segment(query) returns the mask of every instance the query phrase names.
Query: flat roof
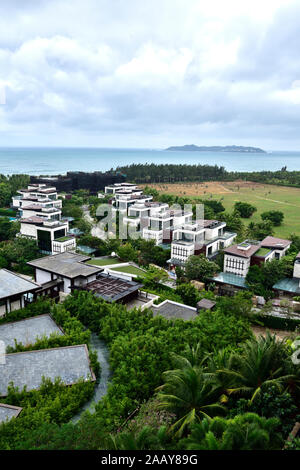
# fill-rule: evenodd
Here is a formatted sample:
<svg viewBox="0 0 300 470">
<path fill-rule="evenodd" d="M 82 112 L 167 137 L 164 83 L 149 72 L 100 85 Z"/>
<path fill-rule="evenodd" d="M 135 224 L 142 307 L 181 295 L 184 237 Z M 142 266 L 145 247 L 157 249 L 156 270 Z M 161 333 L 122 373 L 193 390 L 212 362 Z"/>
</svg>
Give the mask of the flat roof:
<svg viewBox="0 0 300 470">
<path fill-rule="evenodd" d="M 20 413 L 22 410 L 22 408 L 20 407 L 0 403 L 0 424 L 4 422 L 8 421 L 14 417 L 17 417 Z"/>
<path fill-rule="evenodd" d="M 249 242 L 244 242 L 239 244 L 233 245 L 229 247 L 224 249 L 224 253 L 233 255 L 245 258 L 249 258 L 253 255 L 259 250 L 261 245 L 259 244 L 256 245 Z M 249 247 L 248 249 L 244 249 L 238 248 L 244 244 L 243 243 L 246 243 L 250 246 Z"/>
<path fill-rule="evenodd" d="M 12 296 L 28 292 L 34 291 L 40 287 L 37 283 L 25 279 L 19 275 L 10 271 L 5 269 L 0 269 L 0 299 L 4 299 Z"/>
<path fill-rule="evenodd" d="M 0 340 L 4 341 L 5 345 L 14 347 L 15 343 L 14 339 L 19 343 L 21 343 L 25 346 L 30 344 L 34 344 L 38 339 L 44 336 L 49 337 L 53 333 L 60 335 L 64 334 L 49 314 L 45 314 L 38 316 L 24 319 L 19 321 L 2 324 L 0 326 Z"/>
<path fill-rule="evenodd" d="M 85 264 L 83 263 L 91 258 L 88 256 L 70 252 L 65 252 L 54 255 L 51 255 L 28 262 L 27 264 L 36 268 L 50 272 L 69 278 L 75 278 L 80 276 L 87 277 L 91 275 L 99 273 L 102 269 L 102 268 Z"/>
<path fill-rule="evenodd" d="M 213 281 L 231 285 L 248 289 L 248 286 L 244 277 L 240 276 L 230 273 L 220 272 L 218 275 L 212 278 Z"/>
<path fill-rule="evenodd" d="M 39 388 L 41 384 L 43 376 L 54 381 L 56 377 L 60 377 L 65 385 L 72 385 L 82 378 L 85 380 L 95 380 L 95 376 L 90 366 L 87 345 L 77 345 L 58 348 L 20 352 L 21 353 L 6 354 L 5 359 L 5 364 L 0 364 L 0 374 L 1 378 L 0 385 L 0 396 L 6 396 L 8 387 L 11 382 L 21 390 L 26 386 L 28 391 Z"/>
<path fill-rule="evenodd" d="M 291 241 L 289 240 L 278 238 L 270 236 L 267 236 L 263 241 L 262 239 L 261 246 L 263 247 L 267 247 L 279 249 L 283 249 L 287 247 L 291 244 Z"/>
<path fill-rule="evenodd" d="M 197 307 L 205 309 L 212 309 L 216 304 L 216 302 L 208 299 L 203 298 L 197 303 Z"/>
<path fill-rule="evenodd" d="M 91 282 L 80 288 L 93 292 L 95 295 L 100 297 L 109 302 L 121 300 L 122 299 L 131 293 L 135 292 L 143 286 L 139 282 L 124 280 L 119 278 L 108 274 L 101 273 L 97 278 L 97 280 Z"/>
<path fill-rule="evenodd" d="M 280 290 L 296 294 L 300 294 L 299 279 L 291 278 L 285 278 L 280 280 L 272 286 L 272 289 Z"/>
<path fill-rule="evenodd" d="M 158 305 L 153 305 L 151 308 L 154 316 L 160 315 L 169 320 L 178 319 L 182 319 L 186 321 L 193 320 L 198 316 L 196 308 L 191 307 L 184 304 L 182 304 L 168 300 L 167 300 Z"/>
</svg>

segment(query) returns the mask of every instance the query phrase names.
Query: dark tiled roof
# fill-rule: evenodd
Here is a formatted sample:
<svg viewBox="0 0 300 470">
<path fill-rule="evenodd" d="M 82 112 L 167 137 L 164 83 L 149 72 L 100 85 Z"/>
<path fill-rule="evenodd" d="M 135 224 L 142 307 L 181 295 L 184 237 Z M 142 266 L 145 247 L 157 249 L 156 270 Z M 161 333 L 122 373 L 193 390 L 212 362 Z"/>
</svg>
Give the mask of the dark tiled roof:
<svg viewBox="0 0 300 470">
<path fill-rule="evenodd" d="M 19 275 L 16 274 L 5 269 L 0 269 L 0 300 L 11 296 L 33 291 L 39 288 L 39 285 L 32 281 L 25 279 Z"/>
<path fill-rule="evenodd" d="M 216 304 L 217 303 L 208 299 L 203 299 L 197 303 L 197 307 L 199 308 L 206 309 L 208 310 L 213 308 Z"/>
<path fill-rule="evenodd" d="M 23 408 L 14 406 L 1 403 L 0 404 L 0 424 L 4 422 L 8 421 L 14 417 L 17 417 L 20 413 L 23 410 L 21 409 Z"/>
<path fill-rule="evenodd" d="M 158 305 L 154 305 L 151 307 L 154 316 L 160 315 L 164 317 L 169 320 L 178 319 L 189 320 L 193 320 L 197 317 L 197 313 L 196 309 L 183 304 L 177 303 L 167 300 Z"/>
<path fill-rule="evenodd" d="M 69 278 L 75 278 L 81 276 L 86 277 L 91 275 L 96 274 L 102 271 L 102 267 L 94 267 L 83 263 L 91 258 L 89 256 L 81 255 L 74 253 L 69 252 L 65 252 L 54 255 L 48 256 L 31 261 L 27 263 L 27 264 L 36 268 L 48 271 Z"/>
</svg>

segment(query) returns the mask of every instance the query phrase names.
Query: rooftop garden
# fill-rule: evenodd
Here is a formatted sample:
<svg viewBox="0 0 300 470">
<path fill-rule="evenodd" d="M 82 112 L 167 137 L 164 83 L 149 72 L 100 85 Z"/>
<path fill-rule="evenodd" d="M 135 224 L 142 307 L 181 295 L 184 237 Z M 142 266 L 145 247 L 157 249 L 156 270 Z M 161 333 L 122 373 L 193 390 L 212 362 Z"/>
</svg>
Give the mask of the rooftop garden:
<svg viewBox="0 0 300 470">
<path fill-rule="evenodd" d="M 112 268 L 113 271 L 115 271 L 132 274 L 141 277 L 145 277 L 146 273 L 141 269 L 134 266 L 128 265 L 126 266 L 124 266 L 116 268 Z"/>
<path fill-rule="evenodd" d="M 116 258 L 112 258 L 108 257 L 109 258 L 98 258 L 92 259 L 86 262 L 86 264 L 90 264 L 98 266 L 106 266 L 110 265 L 119 264 L 122 262 L 120 259 Z"/>
<path fill-rule="evenodd" d="M 268 253 L 270 253 L 271 250 L 268 248 L 261 248 L 254 254 L 257 256 L 265 257 Z"/>
</svg>

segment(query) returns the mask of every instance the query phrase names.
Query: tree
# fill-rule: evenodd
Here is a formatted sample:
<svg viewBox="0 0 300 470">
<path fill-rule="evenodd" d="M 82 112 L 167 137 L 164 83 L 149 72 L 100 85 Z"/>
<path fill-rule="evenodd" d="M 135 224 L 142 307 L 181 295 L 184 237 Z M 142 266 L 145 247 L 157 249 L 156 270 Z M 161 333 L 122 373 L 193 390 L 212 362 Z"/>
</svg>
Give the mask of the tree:
<svg viewBox="0 0 300 470">
<path fill-rule="evenodd" d="M 175 288 L 175 293 L 181 296 L 182 299 L 185 304 L 195 307 L 200 297 L 198 290 L 191 284 L 182 284 Z"/>
<path fill-rule="evenodd" d="M 0 242 L 3 241 L 13 239 L 18 232 L 20 228 L 19 223 L 17 222 L 11 222 L 8 217 L 1 217 L 0 220 Z"/>
<path fill-rule="evenodd" d="M 248 226 L 246 233 L 247 237 L 258 240 L 262 240 L 263 239 L 269 235 L 271 236 L 274 235 L 274 231 L 272 223 L 269 219 L 259 223 L 255 223 L 251 222 Z"/>
<path fill-rule="evenodd" d="M 225 212 L 221 214 L 220 213 L 219 219 L 226 222 L 226 229 L 231 232 L 234 232 L 241 236 L 243 235 L 245 228 L 242 220 L 239 213 L 237 212 L 229 213 Z"/>
<path fill-rule="evenodd" d="M 190 256 L 185 264 L 185 269 L 186 275 L 189 280 L 199 280 L 203 282 L 207 281 L 215 275 L 220 270 L 219 266 L 215 263 L 210 261 L 202 254 L 200 255 L 196 255 Z"/>
<path fill-rule="evenodd" d="M 123 260 L 128 261 L 138 262 L 138 254 L 137 252 L 130 243 L 126 243 L 126 244 L 120 246 L 117 251 L 118 256 Z"/>
<path fill-rule="evenodd" d="M 264 297 L 268 297 L 272 296 L 272 288 L 275 283 L 284 278 L 291 277 L 293 272 L 293 266 L 294 256 L 288 255 L 279 260 L 274 259 L 260 266 L 254 265 L 249 268 L 246 278 L 247 283 L 255 294 L 259 295 L 263 295 Z"/>
<path fill-rule="evenodd" d="M 86 220 L 82 218 L 76 222 L 76 227 L 85 235 L 86 235 L 90 234 L 92 226 L 93 225 Z"/>
<path fill-rule="evenodd" d="M 272 211 L 267 211 L 261 214 L 262 221 L 263 220 L 269 220 L 275 226 L 279 226 L 282 224 L 284 217 L 284 216 L 283 212 L 279 211 L 271 210 Z"/>
<path fill-rule="evenodd" d="M 181 441 L 182 448 L 190 450 L 263 450 L 278 449 L 282 441 L 278 429 L 280 422 L 279 418 L 265 418 L 253 413 L 248 413 L 236 416 L 232 419 L 227 419 L 220 417 L 216 417 L 210 420 L 206 418 L 200 422 L 192 426 L 192 431 L 189 437 Z"/>
<path fill-rule="evenodd" d="M 225 412 L 225 407 L 219 403 L 220 391 L 219 385 L 205 374 L 202 369 L 195 367 L 187 367 L 183 369 L 172 370 L 164 372 L 163 376 L 165 383 L 161 386 L 157 388 L 158 394 L 158 409 L 166 409 L 175 413 L 178 419 L 170 428 L 171 432 L 176 430 L 176 436 L 181 436 L 188 426 L 189 426 L 205 417 L 211 417 Z"/>
<path fill-rule="evenodd" d="M 288 352 L 285 343 L 277 341 L 276 336 L 272 335 L 268 332 L 266 337 L 261 336 L 247 341 L 242 345 L 240 353 L 232 353 L 229 359 L 228 368 L 221 370 L 217 373 L 220 379 L 231 380 L 231 384 L 227 391 L 230 394 L 236 394 L 248 397 L 251 404 L 259 394 L 267 388 L 271 386 L 276 387 L 279 392 L 282 392 L 284 384 L 290 376 L 285 375 L 284 367 L 284 361 L 288 356 Z"/>
<path fill-rule="evenodd" d="M 159 283 L 167 280 L 168 276 L 166 272 L 162 269 L 154 268 L 156 267 L 151 266 L 147 271 L 147 272 L 144 278 L 143 277 L 143 282 L 146 287 L 154 287 Z"/>
<path fill-rule="evenodd" d="M 249 203 L 243 202 L 239 201 L 241 202 L 236 202 L 234 206 L 235 211 L 237 211 L 243 219 L 244 218 L 250 218 L 253 214 L 253 213 L 257 211 L 257 208 Z"/>
<path fill-rule="evenodd" d="M 25 264 L 29 261 L 38 257 L 39 255 L 39 251 L 35 240 L 20 237 L 10 241 L 1 243 L 0 248 L 0 256 L 6 259 L 9 265 L 10 270 L 14 264 L 18 265 L 17 268 L 23 272 L 30 272 L 31 268 Z"/>
</svg>

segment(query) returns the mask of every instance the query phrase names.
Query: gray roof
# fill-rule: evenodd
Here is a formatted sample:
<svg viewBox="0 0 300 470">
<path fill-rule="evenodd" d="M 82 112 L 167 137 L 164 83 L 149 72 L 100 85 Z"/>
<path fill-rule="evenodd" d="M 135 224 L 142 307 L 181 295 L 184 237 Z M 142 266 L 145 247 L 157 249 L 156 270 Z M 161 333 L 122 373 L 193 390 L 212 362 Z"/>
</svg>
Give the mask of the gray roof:
<svg viewBox="0 0 300 470">
<path fill-rule="evenodd" d="M 154 316 L 160 315 L 164 317 L 169 320 L 177 319 L 190 320 L 194 320 L 198 316 L 195 308 L 188 306 L 184 304 L 180 304 L 169 300 L 167 300 L 158 305 L 153 305 L 151 308 Z"/>
<path fill-rule="evenodd" d="M 22 410 L 22 409 L 23 408 L 10 405 L 0 403 L 0 424 L 13 418 L 18 416 Z"/>
<path fill-rule="evenodd" d="M 48 256 L 31 261 L 27 263 L 27 264 L 36 268 L 50 272 L 69 278 L 74 278 L 82 276 L 87 277 L 100 272 L 104 269 L 103 268 L 91 266 L 83 263 L 91 258 L 85 255 L 81 255 L 76 253 L 70 252 L 65 252 L 54 255 Z"/>
<path fill-rule="evenodd" d="M 5 269 L 0 269 L 0 299 L 2 299 L 19 294 L 25 293 L 39 288 L 39 285 L 31 281 L 25 279 L 19 275 Z"/>
<path fill-rule="evenodd" d="M 5 342 L 5 346 L 14 346 L 16 341 L 24 345 L 33 344 L 37 341 L 38 338 L 45 336 L 49 337 L 53 332 L 59 335 L 63 335 L 62 331 L 56 324 L 50 315 L 46 314 L 18 321 L 0 325 L 0 340 Z"/>
<path fill-rule="evenodd" d="M 77 382 L 81 378 L 88 380 L 95 380 L 95 376 L 90 368 L 89 362 L 88 351 L 86 345 L 78 345 L 72 346 L 41 350 L 28 351 L 19 353 L 6 354 L 5 359 L 5 364 L 0 364 L 0 374 L 1 378 L 0 385 L 0 396 L 6 396 L 9 383 L 11 382 L 21 390 L 26 385 L 28 391 L 39 388 L 42 381 L 42 377 L 49 378 L 53 381 L 59 376 L 65 385 L 71 385 Z"/>
<path fill-rule="evenodd" d="M 208 310 L 213 308 L 216 304 L 216 302 L 208 299 L 203 298 L 205 299 L 201 299 L 197 304 L 198 309 L 199 308 L 206 309 Z"/>
</svg>

